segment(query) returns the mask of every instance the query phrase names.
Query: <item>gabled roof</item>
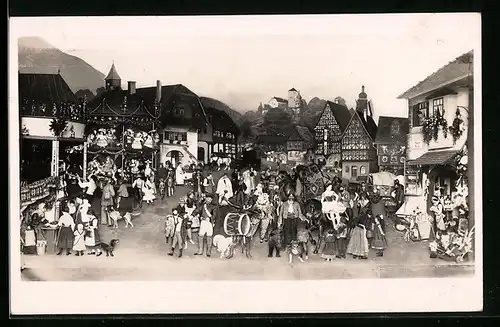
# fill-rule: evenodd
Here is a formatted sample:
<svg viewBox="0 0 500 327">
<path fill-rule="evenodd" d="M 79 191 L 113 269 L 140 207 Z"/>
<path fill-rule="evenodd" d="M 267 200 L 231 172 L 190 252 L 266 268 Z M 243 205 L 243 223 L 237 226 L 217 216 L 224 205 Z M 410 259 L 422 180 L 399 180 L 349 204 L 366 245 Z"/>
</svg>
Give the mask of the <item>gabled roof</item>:
<svg viewBox="0 0 500 327">
<path fill-rule="evenodd" d="M 288 137 L 288 141 L 299 141 L 312 142 L 314 141 L 314 137 L 308 127 L 300 125 L 294 125 L 292 130 Z"/>
<path fill-rule="evenodd" d="M 111 68 L 105 80 L 121 80 L 121 78 L 117 72 L 115 67 L 114 63 L 113 63 Z"/>
<path fill-rule="evenodd" d="M 294 88 L 292 88 L 288 91 L 292 91 L 296 92 L 298 91 Z"/>
<path fill-rule="evenodd" d="M 274 97 L 270 100 L 275 99 L 279 102 L 283 102 L 281 103 L 285 102 L 287 103 L 288 101 L 283 98 L 279 97 Z"/>
<path fill-rule="evenodd" d="M 256 140 L 256 143 L 261 144 L 285 144 L 287 140 L 288 136 L 268 135 L 259 135 Z"/>
<path fill-rule="evenodd" d="M 18 95 L 20 104 L 26 101 L 32 101 L 36 103 L 49 105 L 53 103 L 68 102 L 72 102 L 76 103 L 77 99 L 61 75 L 57 74 L 30 74 L 18 73 L 18 86 L 19 90 Z"/>
<path fill-rule="evenodd" d="M 374 143 L 381 144 L 386 143 L 390 143 L 404 145 L 406 144 L 406 138 L 409 131 L 409 121 L 407 118 L 395 117 L 380 116 L 378 122 L 378 127 L 376 137 Z M 393 126 L 397 126 L 393 130 Z"/>
<path fill-rule="evenodd" d="M 398 97 L 398 99 L 408 99 L 429 92 L 438 88 L 443 87 L 453 82 L 473 75 L 473 58 L 474 60 L 473 49 L 452 61 L 427 77 L 416 85 L 412 87 Z"/>
<path fill-rule="evenodd" d="M 348 124 L 344 130 L 343 133 L 344 134 L 348 127 L 357 116 L 360 120 L 364 129 L 367 133 L 369 137 L 373 140 L 375 139 L 377 131 L 377 127 L 376 124 L 371 116 L 367 116 L 367 117 L 366 121 L 363 116 L 357 111 L 351 116 L 351 118 Z"/>
<path fill-rule="evenodd" d="M 128 94 L 128 90 L 107 90 L 97 96 L 88 103 L 88 107 L 90 111 L 91 118 L 95 116 L 114 117 L 128 117 L 132 116 L 147 117 L 151 117 L 156 116 L 154 112 L 154 105 L 156 98 L 156 87 L 146 87 L 142 88 L 137 88 L 134 94 Z M 158 120 L 162 122 L 162 125 L 187 126 L 195 128 L 202 129 L 206 127 L 208 122 L 204 109 L 197 95 L 181 84 L 162 86 L 160 106 L 161 114 Z M 177 104 L 182 104 L 189 105 L 193 110 L 193 117 L 177 116 L 172 112 L 172 108 Z M 123 110 L 123 105 L 126 98 L 126 110 Z"/>
<path fill-rule="evenodd" d="M 348 108 L 339 104 L 335 103 L 331 101 L 327 101 L 326 105 L 321 114 L 322 115 L 319 115 L 314 127 L 318 124 L 324 114 L 325 111 L 327 107 L 330 107 L 330 109 L 336 120 L 339 125 L 341 132 L 344 132 L 348 125 L 352 116 Z"/>
<path fill-rule="evenodd" d="M 208 118 L 208 120 L 211 124 L 214 130 L 217 130 L 221 132 L 228 132 L 236 134 L 239 134 L 239 129 L 229 115 L 225 111 L 216 109 L 214 108 L 205 106 L 204 108 Z"/>
</svg>

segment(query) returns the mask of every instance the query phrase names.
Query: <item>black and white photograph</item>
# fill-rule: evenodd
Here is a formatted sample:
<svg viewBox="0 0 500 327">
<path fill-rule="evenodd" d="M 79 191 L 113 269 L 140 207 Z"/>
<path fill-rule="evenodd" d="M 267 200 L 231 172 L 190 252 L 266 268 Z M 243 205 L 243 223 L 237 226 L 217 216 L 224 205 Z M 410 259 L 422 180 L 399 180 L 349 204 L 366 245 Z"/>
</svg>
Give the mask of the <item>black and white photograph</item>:
<svg viewBox="0 0 500 327">
<path fill-rule="evenodd" d="M 481 15 L 474 13 L 421 14 L 285 15 L 250 16 L 16 17 L 9 20 L 9 210 L 11 310 L 13 314 L 104 313 L 221 313 L 481 311 L 482 307 Z"/>
</svg>

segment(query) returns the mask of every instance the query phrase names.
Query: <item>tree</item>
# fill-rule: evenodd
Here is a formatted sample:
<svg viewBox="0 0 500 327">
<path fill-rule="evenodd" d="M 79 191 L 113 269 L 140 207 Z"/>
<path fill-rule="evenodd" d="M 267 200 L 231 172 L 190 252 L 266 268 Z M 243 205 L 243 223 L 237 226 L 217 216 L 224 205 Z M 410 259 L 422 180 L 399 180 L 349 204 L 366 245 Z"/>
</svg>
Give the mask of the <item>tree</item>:
<svg viewBox="0 0 500 327">
<path fill-rule="evenodd" d="M 347 107 L 347 106 L 346 102 L 344 98 L 340 96 L 338 96 L 334 98 L 334 102 L 343 106 Z"/>
<path fill-rule="evenodd" d="M 263 125 L 262 125 L 266 131 L 272 132 L 278 134 L 285 131 L 289 129 L 293 123 L 293 121 L 289 114 L 284 110 L 280 108 L 276 108 L 269 111 L 264 118 Z"/>
<path fill-rule="evenodd" d="M 86 100 L 91 100 L 94 96 L 94 94 L 88 89 L 79 89 L 75 94 L 76 97 L 80 99 L 85 97 L 88 99 Z"/>
</svg>

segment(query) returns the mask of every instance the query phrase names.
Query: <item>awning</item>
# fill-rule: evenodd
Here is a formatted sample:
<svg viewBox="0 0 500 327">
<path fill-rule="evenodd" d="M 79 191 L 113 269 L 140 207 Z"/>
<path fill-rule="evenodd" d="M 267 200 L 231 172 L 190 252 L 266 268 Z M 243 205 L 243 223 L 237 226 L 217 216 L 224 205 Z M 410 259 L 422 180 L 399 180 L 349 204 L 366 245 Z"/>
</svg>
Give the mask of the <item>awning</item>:
<svg viewBox="0 0 500 327">
<path fill-rule="evenodd" d="M 415 160 L 407 161 L 407 165 L 413 166 L 418 165 L 440 165 L 450 163 L 457 154 L 457 150 L 449 150 L 447 151 L 429 151 Z"/>
<path fill-rule="evenodd" d="M 425 212 L 427 209 L 427 204 L 424 196 L 405 196 L 405 200 L 404 204 L 400 207 L 396 213 L 396 216 L 408 216 L 414 214 L 414 211 L 420 211 L 418 210 Z"/>
</svg>

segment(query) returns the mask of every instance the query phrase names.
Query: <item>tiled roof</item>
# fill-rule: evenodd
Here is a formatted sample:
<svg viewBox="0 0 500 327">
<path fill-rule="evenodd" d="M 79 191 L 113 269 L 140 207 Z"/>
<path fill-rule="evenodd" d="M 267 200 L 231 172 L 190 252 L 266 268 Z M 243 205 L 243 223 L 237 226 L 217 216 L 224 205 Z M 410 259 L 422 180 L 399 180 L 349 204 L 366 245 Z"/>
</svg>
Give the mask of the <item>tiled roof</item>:
<svg viewBox="0 0 500 327">
<path fill-rule="evenodd" d="M 473 50 L 472 50 L 462 55 L 438 70 L 399 96 L 398 99 L 408 99 L 446 85 L 446 83 L 451 82 L 456 80 L 473 74 Z"/>
<path fill-rule="evenodd" d="M 257 137 L 256 143 L 263 144 L 282 144 L 286 143 L 288 137 L 286 136 L 265 135 L 264 135 L 261 135 Z"/>
<path fill-rule="evenodd" d="M 377 125 L 373 119 L 372 116 L 367 116 L 366 121 L 364 117 L 360 115 L 361 120 L 364 126 L 372 140 L 375 140 L 378 128 L 377 129 Z"/>
<path fill-rule="evenodd" d="M 312 142 L 314 141 L 314 137 L 308 127 L 299 125 L 295 125 L 288 139 L 288 141 L 300 140 L 301 141 Z M 296 133 L 293 132 L 296 131 Z"/>
<path fill-rule="evenodd" d="M 186 126 L 201 129 L 205 128 L 207 124 L 207 119 L 206 114 L 197 95 L 181 84 L 162 86 L 161 91 L 161 115 L 160 120 L 163 125 Z M 156 99 L 156 87 L 147 87 L 143 88 L 137 88 L 135 94 L 128 94 L 128 90 L 108 90 L 97 96 L 88 103 L 88 107 L 91 115 L 106 116 L 116 116 L 119 112 L 119 115 L 128 116 L 132 115 L 137 116 L 147 116 L 154 113 L 154 103 Z M 193 109 L 193 117 L 177 116 L 171 111 L 176 103 L 180 103 L 188 105 Z M 124 112 L 122 108 L 124 102 L 126 96 L 127 109 Z"/>
<path fill-rule="evenodd" d="M 316 123 L 313 125 L 316 126 L 323 115 L 325 109 L 326 109 L 327 105 L 329 106 L 336 120 L 337 121 L 342 132 L 344 132 L 350 121 L 352 115 L 351 114 L 348 108 L 342 105 L 335 103 L 331 101 L 327 101 L 325 108 L 322 113 L 318 117 Z"/>
<path fill-rule="evenodd" d="M 285 103 L 289 102 L 283 98 L 279 97 L 274 97 L 271 99 L 275 99 L 279 102 L 283 102 L 281 103 L 287 102 Z"/>
<path fill-rule="evenodd" d="M 20 103 L 27 100 L 42 104 L 43 103 L 49 105 L 53 103 L 68 102 L 76 102 L 78 100 L 60 74 L 27 74 L 19 73 L 18 75 L 19 99 Z"/>
<path fill-rule="evenodd" d="M 424 154 L 418 158 L 407 163 L 409 165 L 439 165 L 444 164 L 451 163 L 457 154 L 457 150 L 447 150 L 445 151 L 429 151 Z"/>
<path fill-rule="evenodd" d="M 209 121 L 214 129 L 223 132 L 230 132 L 235 134 L 239 134 L 239 130 L 235 123 L 225 111 L 220 110 L 210 107 L 205 106 L 204 108 L 207 115 Z"/>
<path fill-rule="evenodd" d="M 409 121 L 407 118 L 395 117 L 380 116 L 378 122 L 378 127 L 375 142 L 380 144 L 385 143 L 391 143 L 405 145 L 406 143 L 406 138 L 409 131 Z M 393 124 L 396 124 L 400 127 L 395 130 L 392 129 Z"/>
<path fill-rule="evenodd" d="M 112 66 L 106 78 L 104 79 L 109 80 L 121 80 L 121 78 L 117 72 L 114 64 L 112 64 Z"/>
</svg>

